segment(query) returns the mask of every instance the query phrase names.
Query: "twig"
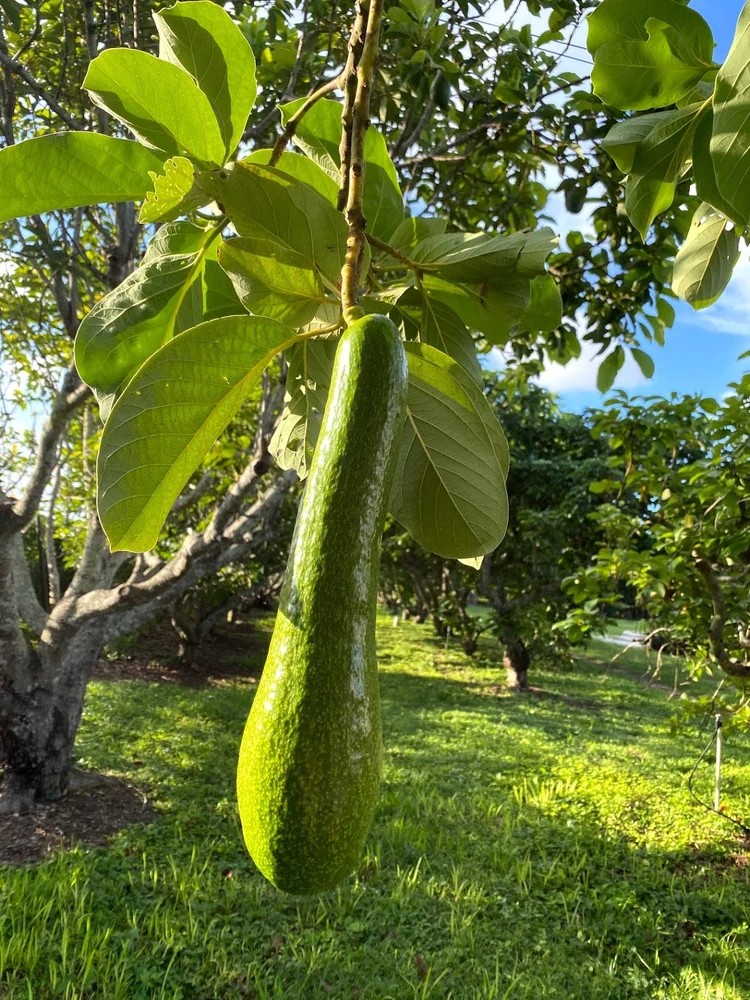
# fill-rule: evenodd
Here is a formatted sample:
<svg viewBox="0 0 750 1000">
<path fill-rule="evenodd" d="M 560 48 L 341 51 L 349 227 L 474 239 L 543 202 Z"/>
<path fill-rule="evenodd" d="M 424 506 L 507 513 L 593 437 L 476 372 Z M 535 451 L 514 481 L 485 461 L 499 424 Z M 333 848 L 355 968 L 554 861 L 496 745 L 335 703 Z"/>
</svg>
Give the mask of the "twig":
<svg viewBox="0 0 750 1000">
<path fill-rule="evenodd" d="M 348 142 L 349 157 L 347 198 L 344 211 L 349 230 L 345 260 L 342 269 L 341 282 L 342 312 L 347 323 L 361 315 L 361 309 L 358 304 L 358 291 L 362 262 L 366 246 L 365 229 L 366 222 L 363 211 L 364 175 L 365 171 L 364 158 L 365 135 L 369 122 L 369 107 L 378 49 L 383 10 L 383 0 L 370 0 L 364 43 L 357 67 L 356 90 L 351 112 L 351 132 Z M 346 134 L 347 122 L 342 118 Z"/>
<path fill-rule="evenodd" d="M 342 74 L 326 82 L 306 98 L 304 102 L 296 112 L 290 118 L 274 145 L 268 166 L 275 166 L 279 160 L 289 142 L 293 137 L 300 122 L 304 116 L 320 99 L 340 86 Z"/>
</svg>

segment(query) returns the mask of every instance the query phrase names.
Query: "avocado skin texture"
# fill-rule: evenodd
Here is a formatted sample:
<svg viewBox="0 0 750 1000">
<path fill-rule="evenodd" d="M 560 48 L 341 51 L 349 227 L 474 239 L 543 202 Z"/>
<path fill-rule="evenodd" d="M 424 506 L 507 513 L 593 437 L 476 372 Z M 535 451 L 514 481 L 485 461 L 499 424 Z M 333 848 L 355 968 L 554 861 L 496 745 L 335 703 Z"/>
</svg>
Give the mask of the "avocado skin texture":
<svg viewBox="0 0 750 1000">
<path fill-rule="evenodd" d="M 322 426 L 298 514 L 276 621 L 263 674 L 247 722 L 240 750 L 237 780 L 239 808 L 245 842 L 258 869 L 279 889 L 298 895 L 330 890 L 358 867 L 378 797 L 382 757 L 380 703 L 375 644 L 375 624 L 381 539 L 397 446 L 403 426 L 408 375 L 405 354 L 396 326 L 384 316 L 370 315 L 356 321 L 343 333 L 338 346 Z"/>
</svg>

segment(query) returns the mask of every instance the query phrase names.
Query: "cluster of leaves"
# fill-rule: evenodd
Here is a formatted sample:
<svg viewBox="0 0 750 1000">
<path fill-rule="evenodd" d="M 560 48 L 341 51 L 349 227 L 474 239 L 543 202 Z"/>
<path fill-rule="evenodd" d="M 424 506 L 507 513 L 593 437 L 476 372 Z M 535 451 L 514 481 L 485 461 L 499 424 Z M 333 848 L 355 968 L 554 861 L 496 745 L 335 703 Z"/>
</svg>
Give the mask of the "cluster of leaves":
<svg viewBox="0 0 750 1000">
<path fill-rule="evenodd" d="M 76 363 L 82 377 L 94 388 L 107 421 L 100 441 L 99 516 L 114 548 L 137 550 L 152 546 L 173 503 L 215 439 L 241 407 L 263 370 L 280 351 L 287 352 L 291 372 L 288 407 L 274 442 L 277 461 L 305 473 L 333 356 L 328 338 L 342 327 L 338 287 L 348 228 L 336 206 L 341 133 L 340 106 L 320 100 L 298 121 L 295 137 L 302 154 L 261 149 L 234 161 L 255 96 L 255 59 L 245 38 L 221 7 L 203 0 L 177 4 L 155 15 L 160 55 L 122 48 L 105 50 L 91 62 L 84 83 L 94 103 L 127 127 L 139 141 L 78 132 L 45 136 L 5 149 L 0 158 L 0 173 L 12 181 L 3 214 L 14 215 L 145 196 L 140 219 L 160 224 L 139 267 L 86 315 L 76 337 Z M 480 331 L 489 344 L 504 343 L 511 330 L 559 322 L 559 295 L 543 264 L 554 242 L 550 230 L 504 236 L 447 231 L 445 221 L 406 218 L 396 172 L 381 136 L 371 129 L 366 144 L 365 210 L 373 250 L 365 287 L 367 309 L 391 313 L 404 331 L 411 376 L 406 425 L 398 460 L 391 510 L 421 544 L 445 556 L 476 558 L 495 548 L 505 529 L 507 445 L 483 393 L 470 330 Z M 55 183 L 38 184 L 41 160 Z M 281 108 L 286 123 L 300 108 L 294 102 Z M 223 240 L 229 222 L 238 236 Z"/>
<path fill-rule="evenodd" d="M 750 46 L 747 29 L 750 22 L 750 7 L 744 6 L 727 60 L 720 66 L 713 61 L 714 41 L 709 26 L 698 13 L 675 0 L 604 0 L 589 19 L 588 47 L 594 58 L 593 90 L 603 101 L 625 111 L 649 113 L 632 115 L 613 127 L 602 143 L 627 178 L 624 207 L 629 217 L 644 238 L 657 217 L 678 202 L 680 211 L 689 211 L 691 219 L 686 238 L 675 259 L 672 280 L 673 292 L 699 310 L 717 300 L 731 277 L 750 218 L 750 197 L 747 184 L 750 162 L 745 126 L 750 109 Z"/>
</svg>

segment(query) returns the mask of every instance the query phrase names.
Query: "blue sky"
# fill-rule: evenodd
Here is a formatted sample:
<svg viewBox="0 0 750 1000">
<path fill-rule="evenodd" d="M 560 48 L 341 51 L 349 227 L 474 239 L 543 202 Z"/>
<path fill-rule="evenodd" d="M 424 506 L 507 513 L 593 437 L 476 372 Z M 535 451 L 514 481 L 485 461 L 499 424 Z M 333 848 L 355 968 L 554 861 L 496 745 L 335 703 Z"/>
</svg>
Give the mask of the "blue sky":
<svg viewBox="0 0 750 1000">
<path fill-rule="evenodd" d="M 633 394 L 697 393 L 721 397 L 729 384 L 750 366 L 750 359 L 739 361 L 738 356 L 750 348 L 750 263 L 745 250 L 731 283 L 720 300 L 711 307 L 697 312 L 684 303 L 675 301 L 676 322 L 667 334 L 665 347 L 649 346 L 657 367 L 652 380 L 644 380 L 634 363 L 627 363 L 615 385 Z M 565 409 L 579 410 L 587 406 L 598 406 L 602 398 L 595 387 L 596 361 L 589 355 L 565 369 L 554 367 L 546 373 L 541 382 L 558 393 L 561 404 Z M 701 14 L 710 25 L 717 44 L 715 58 L 720 62 L 726 57 L 743 3 L 739 0 L 693 0 L 690 6 Z M 565 231 L 565 212 L 555 213 L 563 236 Z M 578 216 L 576 229 L 582 224 Z"/>
</svg>

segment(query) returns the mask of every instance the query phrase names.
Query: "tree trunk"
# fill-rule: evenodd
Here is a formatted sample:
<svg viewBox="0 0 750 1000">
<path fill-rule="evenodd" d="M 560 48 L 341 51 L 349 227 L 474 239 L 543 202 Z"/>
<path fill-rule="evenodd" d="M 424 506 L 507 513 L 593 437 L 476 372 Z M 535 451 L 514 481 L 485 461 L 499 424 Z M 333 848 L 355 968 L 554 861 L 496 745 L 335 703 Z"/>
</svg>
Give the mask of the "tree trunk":
<svg viewBox="0 0 750 1000">
<path fill-rule="evenodd" d="M 528 671 L 531 660 L 529 652 L 522 639 L 516 637 L 506 642 L 503 660 L 507 676 L 507 685 L 510 689 L 519 690 L 527 690 L 529 686 L 528 681 Z"/>
<path fill-rule="evenodd" d="M 7 673 L 3 676 L 0 703 L 0 815 L 26 811 L 39 801 L 50 801 L 60 798 L 67 789 L 71 770 L 73 745 L 81 716 L 86 685 L 103 645 L 94 632 L 84 629 L 69 637 L 68 641 L 58 646 L 47 645 L 44 640 L 35 651 L 26 651 L 23 663 L 17 664 L 12 677 Z"/>
</svg>

